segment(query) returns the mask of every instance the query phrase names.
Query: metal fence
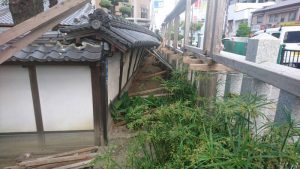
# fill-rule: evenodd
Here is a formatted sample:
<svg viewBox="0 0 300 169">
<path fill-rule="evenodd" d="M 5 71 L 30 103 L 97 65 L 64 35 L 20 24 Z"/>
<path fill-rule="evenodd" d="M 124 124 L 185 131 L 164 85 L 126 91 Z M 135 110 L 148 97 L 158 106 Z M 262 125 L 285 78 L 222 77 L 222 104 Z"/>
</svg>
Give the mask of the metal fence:
<svg viewBox="0 0 300 169">
<path fill-rule="evenodd" d="M 280 61 L 280 62 L 281 65 L 285 65 L 291 67 L 297 68 L 300 69 L 300 50 L 296 50 L 286 49 L 285 45 L 284 44 L 281 50 Z"/>
</svg>

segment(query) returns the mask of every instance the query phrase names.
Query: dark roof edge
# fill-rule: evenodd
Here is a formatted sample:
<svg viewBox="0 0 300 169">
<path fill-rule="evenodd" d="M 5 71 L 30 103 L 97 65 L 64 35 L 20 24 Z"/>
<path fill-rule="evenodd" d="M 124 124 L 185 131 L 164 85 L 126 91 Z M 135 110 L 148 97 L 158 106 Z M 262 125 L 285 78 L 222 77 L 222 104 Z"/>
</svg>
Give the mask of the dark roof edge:
<svg viewBox="0 0 300 169">
<path fill-rule="evenodd" d="M 269 6 L 265 8 L 257 10 L 251 13 L 254 13 L 252 14 L 259 13 L 263 13 L 263 12 L 275 10 L 281 8 L 285 8 L 297 5 L 300 5 L 300 2 L 298 2 L 294 4 L 290 4 L 283 6 L 279 6 L 274 8 L 268 9 L 268 8 L 273 6 Z"/>
</svg>

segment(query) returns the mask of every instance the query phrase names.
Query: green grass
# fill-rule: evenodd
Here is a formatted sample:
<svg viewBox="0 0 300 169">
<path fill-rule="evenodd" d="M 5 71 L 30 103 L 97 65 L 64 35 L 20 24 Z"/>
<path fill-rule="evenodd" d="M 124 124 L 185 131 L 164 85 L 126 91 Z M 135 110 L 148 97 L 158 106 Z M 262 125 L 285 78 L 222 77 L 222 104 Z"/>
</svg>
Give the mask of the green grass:
<svg viewBox="0 0 300 169">
<path fill-rule="evenodd" d="M 268 169 L 287 168 L 291 169 L 296 168 L 300 161 L 299 132 L 299 124 L 292 120 L 289 112 L 286 112 L 288 118 L 288 122 L 283 124 L 269 123 L 258 125 L 257 119 L 262 119 L 266 118 L 261 110 L 269 103 L 262 96 L 250 95 L 237 96 L 233 95 L 222 100 L 212 99 L 209 104 L 202 104 L 198 106 L 197 101 L 202 99 L 197 97 L 196 91 L 195 87 L 186 80 L 186 73 L 178 72 L 174 72 L 169 80 L 161 80 L 164 88 L 173 95 L 157 98 L 153 97 L 145 98 L 136 97 L 130 98 L 126 95 L 115 103 L 113 117 L 117 120 L 126 120 L 130 129 L 140 132 L 129 148 L 127 168 L 138 169 L 179 169 L 183 168 L 194 169 L 210 168 L 215 169 L 250 169 L 257 168 Z"/>
</svg>

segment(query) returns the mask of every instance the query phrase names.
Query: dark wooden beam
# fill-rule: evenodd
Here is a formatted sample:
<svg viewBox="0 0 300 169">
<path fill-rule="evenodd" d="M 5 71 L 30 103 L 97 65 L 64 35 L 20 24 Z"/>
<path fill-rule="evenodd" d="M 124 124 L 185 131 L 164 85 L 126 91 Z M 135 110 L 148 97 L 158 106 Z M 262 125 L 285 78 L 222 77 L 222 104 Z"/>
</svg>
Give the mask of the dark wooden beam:
<svg viewBox="0 0 300 169">
<path fill-rule="evenodd" d="M 142 51 L 140 47 L 137 52 L 135 62 L 134 63 L 133 72 L 135 72 L 137 62 L 139 59 L 140 54 Z"/>
<path fill-rule="evenodd" d="M 144 47 L 144 51 L 141 56 L 139 60 L 137 65 L 140 65 L 140 63 L 143 58 L 144 57 L 145 57 L 146 52 L 147 54 L 147 49 L 146 51 Z"/>
<path fill-rule="evenodd" d="M 119 89 L 118 98 L 120 98 L 122 88 L 123 74 L 124 60 L 123 62 L 124 57 L 124 53 L 121 53 L 120 64 L 120 70 L 119 85 Z"/>
<path fill-rule="evenodd" d="M 102 57 L 100 61 L 99 67 L 100 75 L 99 82 L 100 80 L 99 88 L 100 86 L 100 117 L 103 136 L 103 145 L 107 145 L 108 141 L 108 97 L 107 76 L 108 75 L 107 68 L 107 56 L 108 55 L 104 54 L 104 49 L 102 52 Z"/>
<path fill-rule="evenodd" d="M 40 100 L 38 84 L 36 71 L 36 67 L 34 66 L 29 66 L 28 68 L 29 72 L 29 76 L 31 88 L 32 97 L 34 110 L 36 126 L 37 132 L 39 136 L 39 140 L 41 144 L 44 144 L 45 142 L 44 128 L 43 125 L 42 114 Z"/>
<path fill-rule="evenodd" d="M 134 50 L 135 49 L 131 49 L 130 59 L 128 68 L 127 81 L 128 82 L 130 75 L 130 73 L 132 61 Z"/>
<path fill-rule="evenodd" d="M 91 73 L 92 90 L 93 104 L 93 110 L 94 128 L 94 141 L 97 146 L 103 145 L 103 138 L 100 136 L 102 136 L 100 120 L 100 98 L 100 69 L 99 64 L 95 64 L 91 66 L 90 65 Z"/>
</svg>

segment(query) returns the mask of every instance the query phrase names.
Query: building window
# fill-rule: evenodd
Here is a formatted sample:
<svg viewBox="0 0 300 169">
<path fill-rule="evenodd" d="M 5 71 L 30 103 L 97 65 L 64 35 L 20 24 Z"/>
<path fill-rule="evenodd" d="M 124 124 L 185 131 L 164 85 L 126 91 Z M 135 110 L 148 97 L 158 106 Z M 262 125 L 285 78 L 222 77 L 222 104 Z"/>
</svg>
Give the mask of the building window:
<svg viewBox="0 0 300 169">
<path fill-rule="evenodd" d="M 281 15 L 281 18 L 280 22 L 285 22 L 285 15 Z"/>
<path fill-rule="evenodd" d="M 270 15 L 269 17 L 269 21 L 270 23 L 274 22 L 275 15 Z"/>
<path fill-rule="evenodd" d="M 277 14 L 273 14 L 269 16 L 269 23 L 278 22 L 279 22 L 279 15 Z"/>
<path fill-rule="evenodd" d="M 291 12 L 289 14 L 288 21 L 295 21 L 296 19 L 296 11 Z"/>
<path fill-rule="evenodd" d="M 148 9 L 147 8 L 143 8 L 142 6 L 141 11 L 141 18 L 148 18 Z"/>
<path fill-rule="evenodd" d="M 264 16 L 262 15 L 258 16 L 257 17 L 257 24 L 263 23 L 263 20 Z"/>
</svg>

